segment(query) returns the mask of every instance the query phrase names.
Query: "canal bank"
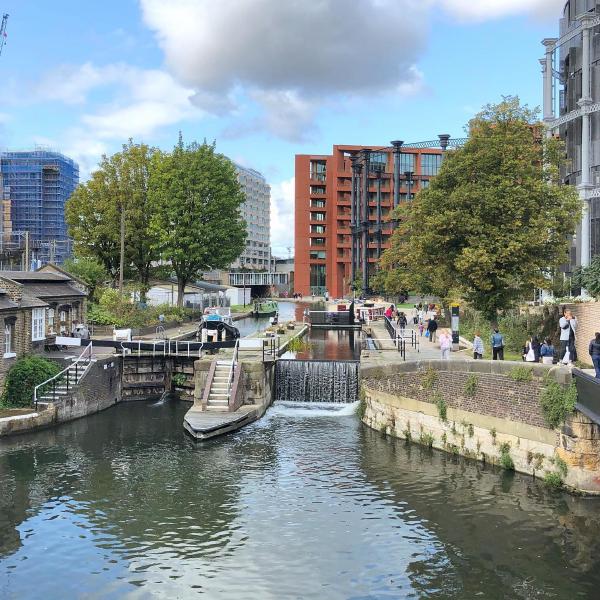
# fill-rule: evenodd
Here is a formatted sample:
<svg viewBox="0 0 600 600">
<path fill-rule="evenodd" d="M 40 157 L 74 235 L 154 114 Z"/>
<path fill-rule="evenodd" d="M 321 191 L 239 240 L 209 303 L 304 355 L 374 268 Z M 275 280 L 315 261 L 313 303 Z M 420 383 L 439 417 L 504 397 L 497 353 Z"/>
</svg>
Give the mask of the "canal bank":
<svg viewBox="0 0 600 600">
<path fill-rule="evenodd" d="M 566 391 L 571 382 L 571 373 L 567 368 L 496 361 L 425 360 L 362 367 L 362 420 L 368 426 L 389 435 L 418 443 L 456 455 L 460 455 L 545 479 L 549 483 L 559 485 L 563 483 L 572 490 L 588 494 L 600 494 L 600 426 L 578 410 L 568 414 L 564 425 L 552 426 L 542 408 L 541 400 L 547 386 Z"/>
</svg>

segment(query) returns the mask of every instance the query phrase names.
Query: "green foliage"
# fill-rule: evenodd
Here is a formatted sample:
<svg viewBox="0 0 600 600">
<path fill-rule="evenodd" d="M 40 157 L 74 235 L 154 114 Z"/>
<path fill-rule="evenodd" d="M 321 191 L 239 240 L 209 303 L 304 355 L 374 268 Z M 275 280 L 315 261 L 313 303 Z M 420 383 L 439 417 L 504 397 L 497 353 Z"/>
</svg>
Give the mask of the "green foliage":
<svg viewBox="0 0 600 600">
<path fill-rule="evenodd" d="M 407 423 L 406 427 L 403 431 L 403 436 L 407 442 L 411 442 L 412 440 L 412 434 L 410 421 L 407 421 Z"/>
<path fill-rule="evenodd" d="M 447 435 L 445 431 L 442 435 L 442 443 L 445 448 L 447 444 Z"/>
<path fill-rule="evenodd" d="M 548 381 L 542 391 L 540 398 L 540 402 L 546 421 L 551 427 L 555 428 L 563 424 L 567 416 L 574 411 L 577 400 L 577 389 L 574 381 L 567 388 L 554 381 Z"/>
<path fill-rule="evenodd" d="M 439 173 L 414 201 L 399 208 L 393 216 L 401 222 L 381 260 L 381 269 L 386 272 L 385 287 L 390 294 L 404 288 L 445 297 L 454 289 L 490 319 L 495 318 L 498 310 L 508 308 L 521 299 L 529 296 L 533 288 L 545 286 L 545 274 L 566 261 L 568 250 L 568 236 L 574 233 L 581 211 L 581 204 L 574 187 L 555 185 L 559 180 L 559 166 L 565 161 L 561 141 L 534 135 L 540 128 L 537 113 L 521 105 L 518 98 L 506 96 L 499 104 L 486 106 L 469 124 L 469 139 L 462 148 L 448 152 Z"/>
<path fill-rule="evenodd" d="M 442 422 L 447 422 L 447 404 L 445 400 L 441 394 L 436 394 L 434 398 L 435 398 L 435 402 L 438 412 L 439 417 Z"/>
<path fill-rule="evenodd" d="M 419 443 L 430 448 L 432 448 L 434 441 L 434 436 L 430 433 L 421 432 L 419 439 Z"/>
<path fill-rule="evenodd" d="M 9 369 L 5 381 L 2 401 L 5 406 L 12 407 L 26 407 L 31 405 L 33 400 L 34 388 L 48 379 L 58 374 L 62 369 L 55 363 L 38 356 L 23 356 Z"/>
<path fill-rule="evenodd" d="M 468 434 L 471 439 L 474 435 L 474 425 L 469 423 L 468 428 Z"/>
<path fill-rule="evenodd" d="M 157 152 L 152 158 L 148 189 L 148 194 L 151 211 L 150 231 L 156 241 L 153 245 L 163 259 L 170 262 L 178 280 L 178 305 L 183 306 L 183 294 L 186 284 L 199 276 L 202 271 L 226 267 L 241 254 L 244 248 L 246 237 L 246 225 L 241 217 L 240 208 L 245 200 L 234 166 L 228 158 L 215 152 L 215 145 L 191 143 L 185 147 L 180 135 L 180 140 L 171 153 Z"/>
<path fill-rule="evenodd" d="M 430 367 L 425 372 L 422 378 L 421 382 L 424 389 L 428 390 L 433 388 L 438 379 L 438 374 L 436 370 Z"/>
<path fill-rule="evenodd" d="M 74 239 L 77 256 L 92 258 L 101 263 L 113 279 L 117 277 L 120 260 L 120 234 L 122 217 L 125 224 L 125 276 L 132 273 L 141 284 L 142 299 L 149 287 L 152 265 L 159 257 L 156 247 L 157 241 L 156 234 L 149 228 L 153 212 L 149 203 L 148 186 L 152 161 L 158 150 L 143 144 L 136 144 L 130 139 L 119 152 L 109 157 L 103 156 L 98 169 L 88 181 L 78 186 L 65 206 L 65 215 L 70 234 Z"/>
<path fill-rule="evenodd" d="M 310 350 L 311 346 L 309 341 L 301 337 L 293 337 L 289 342 L 287 346 L 287 351 L 296 353 L 301 352 L 306 352 Z"/>
<path fill-rule="evenodd" d="M 83 281 L 88 287 L 90 300 L 94 300 L 95 293 L 99 286 L 109 279 L 110 276 L 104 265 L 96 259 L 84 256 L 68 259 L 64 262 L 63 267 L 69 273 Z"/>
<path fill-rule="evenodd" d="M 519 382 L 528 382 L 532 381 L 533 377 L 533 368 L 525 366 L 518 366 L 511 369 L 509 373 L 509 377 L 513 380 Z"/>
<path fill-rule="evenodd" d="M 97 304 L 90 304 L 88 308 L 88 321 L 98 325 L 113 325 L 117 327 L 138 327 L 159 325 L 159 315 L 164 314 L 166 322 L 176 321 L 181 322 L 194 311 L 165 305 L 149 306 L 142 308 L 136 303 L 132 302 L 128 295 L 121 295 L 116 289 L 104 288 Z"/>
<path fill-rule="evenodd" d="M 473 397 L 476 393 L 479 379 L 476 374 L 473 373 L 468 376 L 464 387 L 464 391 L 467 396 Z"/>
<path fill-rule="evenodd" d="M 492 438 L 492 444 L 495 445 L 496 443 L 497 432 L 495 428 L 491 428 L 493 429 L 490 429 L 490 434 Z"/>
<path fill-rule="evenodd" d="M 544 482 L 549 488 L 557 490 L 561 489 L 563 485 L 563 480 L 560 473 L 554 472 L 549 472 L 544 475 Z"/>
<path fill-rule="evenodd" d="M 506 442 L 500 444 L 499 449 L 500 452 L 499 463 L 504 469 L 509 470 L 514 470 L 514 462 L 510 454 L 510 443 Z"/>
<path fill-rule="evenodd" d="M 172 376 L 172 382 L 175 386 L 180 387 L 184 386 L 187 382 L 188 380 L 187 376 L 183 373 L 177 372 L 179 373 L 174 373 Z"/>
<path fill-rule="evenodd" d="M 568 472 L 568 467 L 566 463 L 563 459 L 558 456 L 554 457 L 554 463 L 562 477 L 566 477 Z"/>
<path fill-rule="evenodd" d="M 574 286 L 583 288 L 591 295 L 597 298 L 600 298 L 600 255 L 596 255 L 590 262 L 589 266 L 577 269 L 574 274 L 573 281 Z"/>
</svg>

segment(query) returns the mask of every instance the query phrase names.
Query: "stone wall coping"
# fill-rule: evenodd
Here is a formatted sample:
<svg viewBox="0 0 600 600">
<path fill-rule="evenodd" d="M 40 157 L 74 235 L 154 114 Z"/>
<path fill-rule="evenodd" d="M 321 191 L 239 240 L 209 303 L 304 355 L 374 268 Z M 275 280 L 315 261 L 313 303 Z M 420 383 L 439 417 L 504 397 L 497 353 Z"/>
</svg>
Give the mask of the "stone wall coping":
<svg viewBox="0 0 600 600">
<path fill-rule="evenodd" d="M 379 378 L 385 378 L 395 374 L 421 372 L 431 369 L 438 371 L 476 373 L 508 376 L 512 370 L 518 367 L 527 367 L 532 369 L 533 376 L 539 378 L 546 377 L 548 373 L 557 382 L 564 385 L 570 383 L 572 376 L 569 368 L 559 365 L 546 365 L 538 363 L 528 363 L 516 361 L 470 360 L 451 359 L 450 360 L 435 359 L 415 360 L 377 366 L 362 366 L 360 372 L 362 378 L 374 377 Z"/>
</svg>

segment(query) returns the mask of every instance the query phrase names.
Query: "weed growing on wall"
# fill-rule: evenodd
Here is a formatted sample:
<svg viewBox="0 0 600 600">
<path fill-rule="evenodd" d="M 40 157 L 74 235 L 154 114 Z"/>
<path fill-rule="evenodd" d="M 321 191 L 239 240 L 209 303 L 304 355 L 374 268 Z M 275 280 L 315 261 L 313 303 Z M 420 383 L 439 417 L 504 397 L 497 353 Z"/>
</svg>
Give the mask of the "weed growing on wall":
<svg viewBox="0 0 600 600">
<path fill-rule="evenodd" d="M 174 373 L 172 377 L 172 382 L 175 386 L 180 387 L 182 387 L 187 381 L 187 376 L 183 373 Z"/>
<path fill-rule="evenodd" d="M 577 400 L 577 390 L 574 380 L 568 387 L 564 387 L 555 381 L 547 381 L 547 382 L 541 393 L 540 400 L 541 407 L 546 421 L 551 427 L 555 428 L 561 425 L 565 422 L 566 417 L 574 411 Z"/>
<path fill-rule="evenodd" d="M 407 421 L 406 427 L 403 432 L 404 437 L 407 442 L 411 442 L 412 441 L 412 437 L 411 426 L 410 421 Z"/>
<path fill-rule="evenodd" d="M 563 484 L 563 480 L 560 474 L 556 472 L 547 472 L 544 477 L 544 482 L 549 488 L 557 490 L 562 488 Z"/>
<path fill-rule="evenodd" d="M 434 399 L 438 412 L 439 417 L 442 422 L 447 422 L 447 404 L 441 394 L 435 394 Z"/>
<path fill-rule="evenodd" d="M 490 429 L 490 434 L 492 438 L 492 444 L 495 445 L 496 445 L 496 439 L 497 433 L 495 428 L 491 428 L 493 429 Z"/>
<path fill-rule="evenodd" d="M 367 405 L 366 396 L 366 392 L 365 388 L 361 384 L 359 391 L 359 401 L 358 405 L 356 409 L 356 414 L 361 421 L 365 416 Z"/>
<path fill-rule="evenodd" d="M 428 447 L 428 448 L 432 448 L 434 441 L 434 436 L 430 433 L 426 433 L 422 431 L 419 438 L 419 442 L 420 444 Z"/>
<path fill-rule="evenodd" d="M 518 366 L 511 369 L 508 374 L 511 379 L 518 382 L 528 382 L 532 381 L 533 377 L 533 370 L 531 367 L 523 366 Z"/>
<path fill-rule="evenodd" d="M 504 469 L 509 470 L 515 470 L 514 462 L 510 454 L 510 443 L 506 442 L 500 444 L 499 449 L 500 452 L 499 463 Z"/>
<path fill-rule="evenodd" d="M 429 390 L 433 388 L 438 379 L 438 373 L 432 368 L 428 368 L 425 372 L 422 378 L 421 382 L 424 389 Z"/>
<path fill-rule="evenodd" d="M 470 397 L 474 396 L 477 390 L 478 382 L 479 378 L 476 374 L 472 373 L 468 377 L 465 384 L 464 389 L 465 394 Z"/>
<path fill-rule="evenodd" d="M 469 423 L 468 426 L 468 435 L 471 439 L 474 435 L 474 428 L 473 424 Z"/>
</svg>

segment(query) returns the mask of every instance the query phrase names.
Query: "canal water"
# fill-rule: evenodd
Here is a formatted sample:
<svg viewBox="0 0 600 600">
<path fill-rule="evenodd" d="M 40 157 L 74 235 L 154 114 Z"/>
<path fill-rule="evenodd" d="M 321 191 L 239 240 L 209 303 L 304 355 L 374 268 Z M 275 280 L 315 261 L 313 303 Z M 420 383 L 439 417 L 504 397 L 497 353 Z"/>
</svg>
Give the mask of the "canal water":
<svg viewBox="0 0 600 600">
<path fill-rule="evenodd" d="M 196 446 L 181 431 L 186 404 L 137 402 L 117 406 L 97 415 L 36 434 L 2 440 L 0 453 L 0 599 L 132 599 L 204 597 L 213 600 L 432 598 L 466 600 L 598 598 L 600 586 L 600 501 L 550 492 L 531 478 L 505 472 L 386 437 L 361 425 L 349 405 L 338 411 L 274 406 L 264 419 L 231 436 Z"/>
</svg>

